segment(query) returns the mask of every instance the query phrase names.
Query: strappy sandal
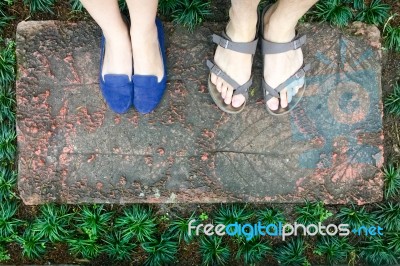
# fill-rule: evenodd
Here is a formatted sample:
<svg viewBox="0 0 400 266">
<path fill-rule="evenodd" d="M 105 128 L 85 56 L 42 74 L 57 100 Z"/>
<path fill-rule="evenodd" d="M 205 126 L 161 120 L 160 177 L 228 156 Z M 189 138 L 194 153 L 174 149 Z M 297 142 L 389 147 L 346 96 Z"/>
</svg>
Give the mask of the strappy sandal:
<svg viewBox="0 0 400 266">
<path fill-rule="evenodd" d="M 304 65 L 294 74 L 285 81 L 275 88 L 273 88 L 267 84 L 263 77 L 262 87 L 265 101 L 266 108 L 269 113 L 273 115 L 284 115 L 290 113 L 297 105 L 303 97 L 306 85 L 305 80 L 303 85 L 295 95 L 292 91 L 293 91 L 294 87 L 298 85 L 301 80 L 304 79 L 306 73 L 310 68 L 310 64 Z M 261 40 L 263 60 L 265 60 L 265 54 L 272 54 L 283 53 L 292 50 L 296 50 L 302 47 L 306 42 L 306 35 L 299 35 L 296 31 L 296 36 L 291 42 L 285 43 L 276 43 L 265 40 L 263 36 L 264 30 L 264 23 L 260 23 L 261 25 Z M 276 98 L 280 99 L 280 93 L 284 88 L 288 88 L 288 107 L 282 108 L 279 102 L 279 108 L 276 110 L 272 110 L 267 106 L 267 101 L 275 97 Z M 267 11 L 272 5 L 268 5 L 270 6 L 265 7 L 262 15 L 262 19 L 264 19 L 264 16 Z M 290 88 L 289 85 L 293 85 Z"/>
<path fill-rule="evenodd" d="M 244 85 L 240 85 L 233 79 L 223 71 L 211 60 L 207 60 L 207 65 L 211 72 L 208 79 L 208 88 L 211 96 L 214 101 L 219 108 L 224 111 L 231 114 L 236 114 L 241 112 L 244 108 L 248 99 L 248 91 L 251 85 L 253 80 L 253 75 Z M 213 34 L 212 41 L 216 44 L 226 49 L 246 54 L 250 54 L 254 57 L 256 51 L 258 40 L 257 35 L 254 41 L 245 43 L 241 42 L 235 42 L 230 39 L 224 31 L 221 36 Z M 217 76 L 222 78 L 226 82 L 232 86 L 234 91 L 232 95 L 237 95 L 241 94 L 245 97 L 245 101 L 240 107 L 236 108 L 231 105 L 226 104 L 220 93 L 217 89 L 215 85 L 211 81 L 211 73 L 213 73 Z"/>
</svg>

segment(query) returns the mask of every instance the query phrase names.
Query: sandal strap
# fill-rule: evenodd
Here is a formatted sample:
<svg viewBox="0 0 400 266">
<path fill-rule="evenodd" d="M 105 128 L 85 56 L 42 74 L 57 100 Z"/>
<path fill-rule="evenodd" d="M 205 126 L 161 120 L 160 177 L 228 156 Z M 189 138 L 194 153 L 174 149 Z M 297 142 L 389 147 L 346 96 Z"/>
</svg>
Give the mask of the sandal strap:
<svg viewBox="0 0 400 266">
<path fill-rule="evenodd" d="M 212 35 L 212 41 L 216 44 L 226 49 L 232 50 L 241 53 L 254 55 L 256 51 L 257 48 L 258 38 L 251 42 L 235 42 L 230 39 L 226 34 L 227 33 L 223 32 L 222 36 L 215 34 Z"/>
<path fill-rule="evenodd" d="M 264 55 L 267 54 L 274 54 L 286 52 L 291 50 L 295 50 L 300 48 L 301 47 L 305 44 L 307 39 L 305 35 L 301 35 L 297 34 L 293 41 L 286 43 L 276 43 L 262 39 L 262 52 Z"/>
<path fill-rule="evenodd" d="M 294 81 L 305 77 L 306 72 L 310 70 L 310 64 L 306 64 L 308 65 L 303 65 L 299 70 L 285 81 L 275 88 L 273 88 L 266 83 L 264 78 L 262 84 L 265 98 L 268 100 L 274 97 L 279 98 L 281 98 L 280 97 L 279 93 L 290 84 Z"/>
<path fill-rule="evenodd" d="M 210 70 L 210 72 L 215 74 L 216 76 L 220 77 L 226 82 L 233 87 L 234 93 L 232 94 L 236 95 L 241 94 L 246 98 L 247 101 L 248 97 L 248 90 L 252 84 L 252 78 L 249 79 L 245 84 L 241 85 L 240 85 L 227 74 L 219 68 L 216 64 L 209 60 L 207 60 L 207 66 Z"/>
</svg>

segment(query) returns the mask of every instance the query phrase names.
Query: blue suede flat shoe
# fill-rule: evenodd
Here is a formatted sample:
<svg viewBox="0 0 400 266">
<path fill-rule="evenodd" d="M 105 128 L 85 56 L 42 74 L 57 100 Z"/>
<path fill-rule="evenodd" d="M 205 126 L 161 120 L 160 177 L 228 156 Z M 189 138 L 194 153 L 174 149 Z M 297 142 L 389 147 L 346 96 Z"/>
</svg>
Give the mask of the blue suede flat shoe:
<svg viewBox="0 0 400 266">
<path fill-rule="evenodd" d="M 164 32 L 161 20 L 156 17 L 156 25 L 157 27 L 159 44 L 164 68 L 164 75 L 161 81 L 159 83 L 157 76 L 151 75 L 133 75 L 132 79 L 134 86 L 134 95 L 133 102 L 134 106 L 138 112 L 144 114 L 149 113 L 155 109 L 158 105 L 162 99 L 166 88 L 167 78 L 166 56 L 164 36 Z"/>
<path fill-rule="evenodd" d="M 116 113 L 122 114 L 127 112 L 131 106 L 133 97 L 133 84 L 128 75 L 120 74 L 105 74 L 103 80 L 102 73 L 103 65 L 105 50 L 105 39 L 102 35 L 101 42 L 101 52 L 99 78 L 100 87 L 103 96 L 106 102 L 110 109 Z"/>
</svg>

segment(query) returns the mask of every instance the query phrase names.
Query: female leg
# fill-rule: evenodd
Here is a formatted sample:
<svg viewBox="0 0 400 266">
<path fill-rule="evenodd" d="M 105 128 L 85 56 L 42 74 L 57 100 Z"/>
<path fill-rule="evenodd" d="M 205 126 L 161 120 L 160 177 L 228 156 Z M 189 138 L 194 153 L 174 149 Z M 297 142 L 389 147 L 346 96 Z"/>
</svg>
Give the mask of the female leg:
<svg viewBox="0 0 400 266">
<path fill-rule="evenodd" d="M 132 73 L 132 55 L 131 44 L 128 27 L 121 16 L 117 0 L 102 0 L 101 3 L 97 0 L 81 0 L 83 5 L 92 17 L 102 29 L 106 44 L 102 73 L 103 78 L 105 74 L 124 74 L 131 77 Z"/>
</svg>

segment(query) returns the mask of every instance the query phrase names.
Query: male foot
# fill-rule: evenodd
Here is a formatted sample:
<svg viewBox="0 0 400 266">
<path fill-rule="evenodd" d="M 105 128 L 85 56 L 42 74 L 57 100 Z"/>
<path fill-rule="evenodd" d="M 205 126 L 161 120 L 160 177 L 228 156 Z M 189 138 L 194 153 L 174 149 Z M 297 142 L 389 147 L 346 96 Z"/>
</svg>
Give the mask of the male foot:
<svg viewBox="0 0 400 266">
<path fill-rule="evenodd" d="M 284 82 L 299 70 L 303 64 L 303 54 L 301 49 L 291 50 L 283 53 L 275 54 L 269 54 L 265 55 L 264 66 L 264 78 L 268 85 L 275 88 Z M 280 17 L 279 14 L 274 13 L 276 5 L 271 7 L 266 13 L 263 19 L 264 27 L 263 35 L 265 40 L 277 43 L 286 43 L 292 41 L 295 36 L 295 29 L 290 27 L 285 27 L 285 20 Z M 279 107 L 279 102 L 282 108 L 284 108 L 288 106 L 288 99 L 287 90 L 286 88 L 280 92 L 280 102 L 278 98 L 273 98 L 267 101 L 267 104 L 270 109 L 276 111 Z M 294 95 L 304 85 L 304 79 L 294 88 Z"/>
<path fill-rule="evenodd" d="M 217 46 L 214 58 L 214 61 L 217 66 L 240 85 L 244 84 L 251 78 L 252 62 L 252 55 L 248 54 L 244 54 Z M 256 36 L 257 14 L 252 14 L 255 16 L 246 16 L 245 21 L 241 19 L 236 20 L 235 17 L 240 16 L 244 16 L 244 14 L 234 14 L 234 12 L 231 8 L 230 14 L 231 20 L 227 26 L 226 33 L 233 42 L 250 42 L 254 40 Z M 211 82 L 214 84 L 224 100 L 225 104 L 232 104 L 233 107 L 238 108 L 245 102 L 245 97 L 242 95 L 233 95 L 233 87 L 220 77 L 217 77 L 215 74 L 211 73 Z"/>
</svg>

